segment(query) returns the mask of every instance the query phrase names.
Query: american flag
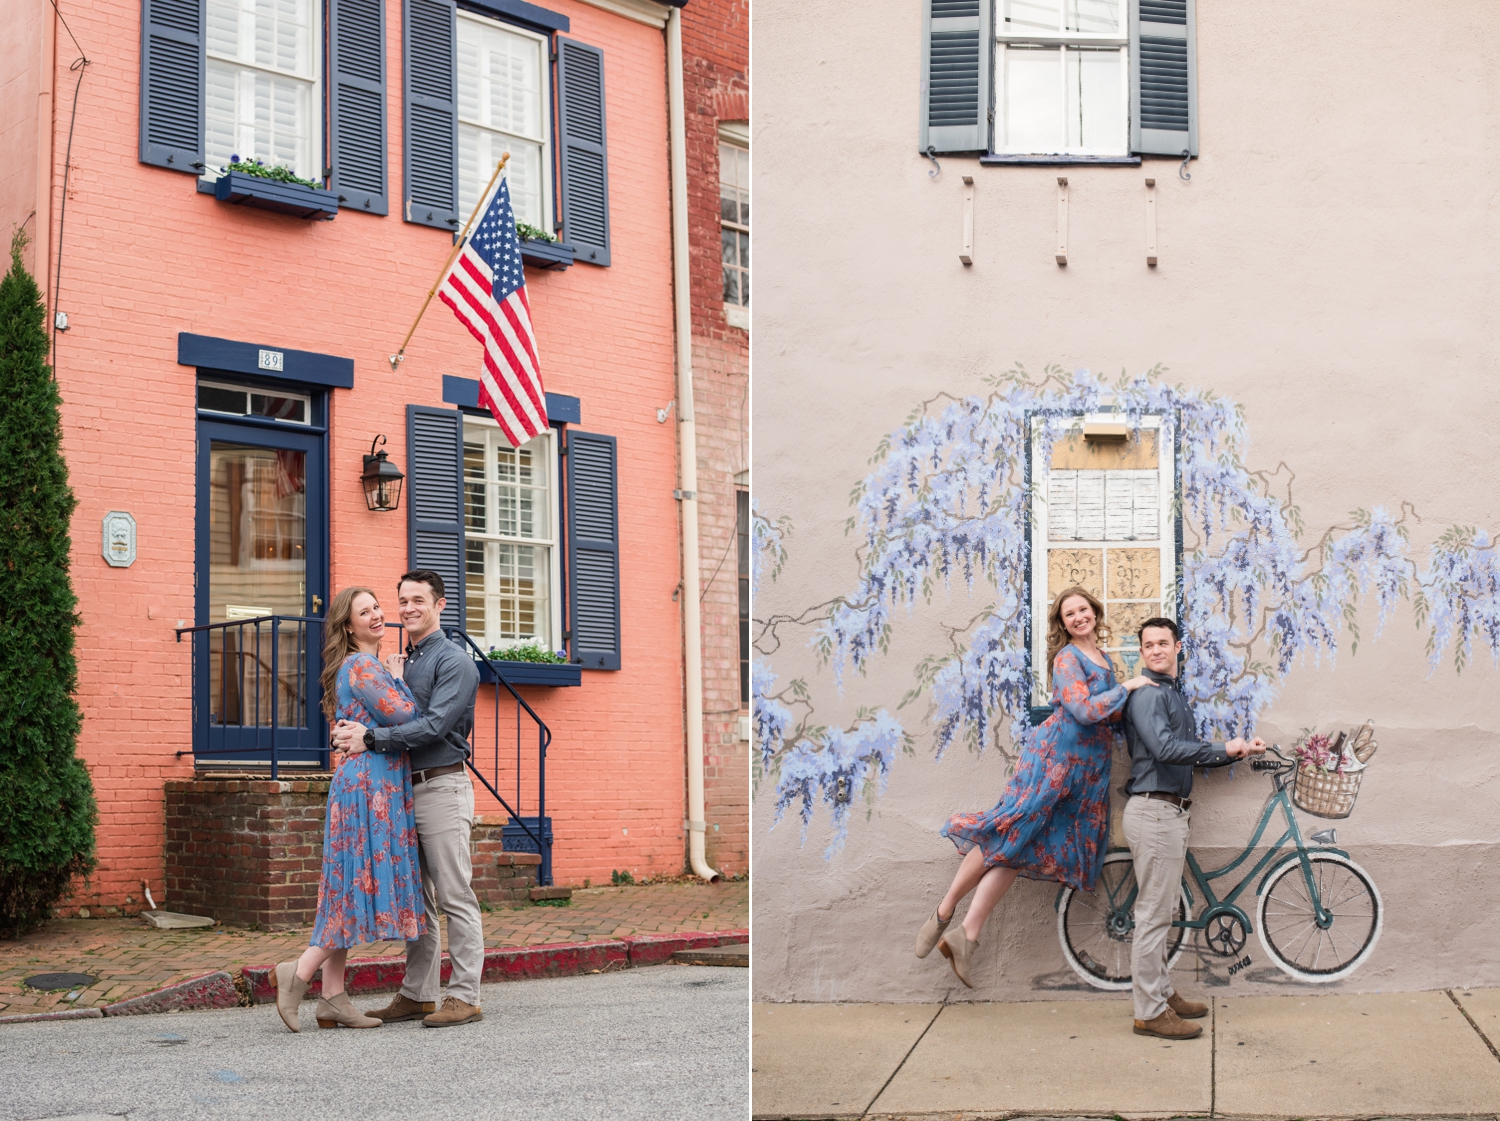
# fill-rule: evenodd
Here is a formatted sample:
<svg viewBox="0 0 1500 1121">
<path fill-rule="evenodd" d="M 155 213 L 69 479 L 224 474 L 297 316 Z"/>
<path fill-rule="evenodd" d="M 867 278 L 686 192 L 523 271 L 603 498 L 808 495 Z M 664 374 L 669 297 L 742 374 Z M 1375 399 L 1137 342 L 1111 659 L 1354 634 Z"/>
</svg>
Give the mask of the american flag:
<svg viewBox="0 0 1500 1121">
<path fill-rule="evenodd" d="M 525 287 L 523 263 L 507 181 L 503 177 L 496 193 L 439 288 L 439 297 L 483 345 L 483 369 L 480 379 L 479 402 L 489 410 L 512 446 L 518 447 L 548 428 L 545 397 Z"/>
</svg>

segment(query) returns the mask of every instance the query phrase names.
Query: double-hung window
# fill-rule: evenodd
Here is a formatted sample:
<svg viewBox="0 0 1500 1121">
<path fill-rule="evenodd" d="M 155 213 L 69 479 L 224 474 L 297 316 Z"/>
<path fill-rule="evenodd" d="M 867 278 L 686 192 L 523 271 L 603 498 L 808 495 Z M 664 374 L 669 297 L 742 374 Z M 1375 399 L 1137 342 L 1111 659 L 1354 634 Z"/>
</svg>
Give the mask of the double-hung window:
<svg viewBox="0 0 1500 1121">
<path fill-rule="evenodd" d="M 322 133 L 320 74 L 322 7 L 320 0 L 206 0 L 206 65 L 204 103 L 204 177 L 216 178 L 232 158 L 285 167 L 304 179 L 321 179 Z"/>
<path fill-rule="evenodd" d="M 986 163 L 1134 162 L 1132 155 L 1197 156 L 1195 0 L 923 0 L 919 149 L 922 154 L 976 154 Z"/>
<path fill-rule="evenodd" d="M 537 644 L 550 651 L 561 647 L 560 601 L 553 591 L 559 584 L 557 539 L 557 474 L 554 431 L 547 431 L 518 448 L 512 447 L 492 420 L 468 415 L 463 428 L 464 560 L 466 631 L 487 649 Z"/>
<path fill-rule="evenodd" d="M 742 123 L 737 128 L 731 125 L 720 125 L 719 161 L 721 240 L 724 306 L 727 319 L 732 326 L 747 327 L 750 296 L 749 252 L 750 248 L 749 151 L 744 141 L 749 134 Z"/>
<path fill-rule="evenodd" d="M 503 152 L 510 151 L 507 173 L 516 221 L 550 232 L 550 148 L 547 141 L 548 50 L 545 37 L 462 11 L 457 15 L 457 61 L 459 213 L 470 214 Z"/>
<path fill-rule="evenodd" d="M 1124 155 L 1128 152 L 1129 50 L 1124 0 L 997 0 L 1000 9 L 997 30 L 997 101 L 995 151 L 1016 154 Z"/>
</svg>

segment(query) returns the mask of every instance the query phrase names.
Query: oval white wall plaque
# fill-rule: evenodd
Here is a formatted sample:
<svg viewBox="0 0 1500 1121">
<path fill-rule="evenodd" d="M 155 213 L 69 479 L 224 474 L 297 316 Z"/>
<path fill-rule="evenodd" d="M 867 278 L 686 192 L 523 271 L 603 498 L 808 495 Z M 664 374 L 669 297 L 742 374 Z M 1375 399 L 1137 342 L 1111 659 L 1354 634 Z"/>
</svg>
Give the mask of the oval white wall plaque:
<svg viewBox="0 0 1500 1121">
<path fill-rule="evenodd" d="M 121 511 L 111 511 L 104 516 L 103 524 L 102 554 L 107 563 L 114 567 L 129 567 L 136 560 L 136 521 L 130 513 Z"/>
</svg>

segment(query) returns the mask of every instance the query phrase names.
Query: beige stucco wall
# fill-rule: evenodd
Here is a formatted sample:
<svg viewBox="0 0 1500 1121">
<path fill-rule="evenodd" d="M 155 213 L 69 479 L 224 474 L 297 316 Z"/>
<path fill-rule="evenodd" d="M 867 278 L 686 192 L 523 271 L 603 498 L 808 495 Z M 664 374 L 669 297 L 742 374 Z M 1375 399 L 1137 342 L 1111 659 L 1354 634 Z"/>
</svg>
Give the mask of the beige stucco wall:
<svg viewBox="0 0 1500 1121">
<path fill-rule="evenodd" d="M 1500 263 L 1499 31 L 1479 6 L 1447 0 L 1413 11 L 1396 3 L 1307 5 L 1197 0 L 1201 157 L 1182 182 L 1175 161 L 1148 160 L 1144 167 L 980 168 L 975 160 L 943 157 L 940 177 L 916 154 L 920 4 L 915 0 L 758 0 L 754 8 L 757 298 L 753 402 L 754 484 L 760 514 L 793 520 L 785 570 L 759 586 L 755 617 L 799 616 L 856 586 L 860 533 L 845 536 L 849 489 L 866 477 L 876 443 L 935 394 L 987 394 L 981 379 L 1014 364 L 1136 374 L 1163 363 L 1168 380 L 1229 397 L 1243 405 L 1251 469 L 1290 468 L 1310 540 L 1360 507 L 1412 505 L 1411 554 L 1417 561 L 1451 524 L 1500 532 L 1500 494 L 1495 485 Z M 794 812 L 772 831 L 773 784 L 761 781 L 754 809 L 755 986 L 757 999 L 840 1001 L 1086 997 L 1058 950 L 1052 886 L 1023 881 L 999 909 L 981 946 L 976 989 L 964 991 L 938 956 L 917 962 L 909 947 L 957 865 L 953 846 L 936 833 L 950 813 L 991 807 L 1005 782 L 1004 756 L 955 748 L 935 764 L 923 701 L 896 712 L 920 659 L 945 647 L 941 623 L 967 620 L 986 605 L 983 582 L 970 599 L 961 581 L 910 613 L 896 612 L 892 648 L 839 690 L 806 643 L 814 627 L 782 624 L 768 660 L 782 680 L 806 678 L 819 725 L 849 725 L 860 706 L 887 707 L 916 738 L 915 754 L 897 758 L 884 796 L 852 815 L 844 849 L 827 859 L 828 808 L 820 806 L 802 845 Z M 1482 643 L 1462 675 L 1446 660 L 1431 674 L 1410 602 L 1402 602 L 1380 639 L 1368 610 L 1358 653 L 1293 668 L 1257 730 L 1287 743 L 1303 728 L 1377 720 L 1381 748 L 1338 841 L 1377 881 L 1388 909 L 1383 937 L 1369 963 L 1334 989 L 1366 991 L 1500 983 L 1500 705 L 1500 676 Z M 1270 784 L 1241 768 L 1199 779 L 1192 844 L 1207 862 L 1247 838 Z M 1225 959 L 1185 960 L 1182 984 L 1221 992 L 1294 991 L 1250 937 L 1251 967 L 1229 979 Z M 1157 180 L 1160 267 L 1144 263 L 1145 176 Z M 1059 173 L 1071 180 L 1069 262 L 1053 261 Z M 975 263 L 959 263 L 964 174 L 975 177 Z"/>
</svg>

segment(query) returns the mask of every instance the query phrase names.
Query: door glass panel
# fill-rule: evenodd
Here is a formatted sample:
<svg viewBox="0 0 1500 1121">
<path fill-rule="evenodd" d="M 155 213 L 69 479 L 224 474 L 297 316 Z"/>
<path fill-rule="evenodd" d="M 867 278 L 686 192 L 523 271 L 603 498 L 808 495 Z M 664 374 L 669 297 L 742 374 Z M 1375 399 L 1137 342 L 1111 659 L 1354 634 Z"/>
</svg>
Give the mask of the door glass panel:
<svg viewBox="0 0 1500 1121">
<path fill-rule="evenodd" d="M 284 623 L 274 643 L 268 615 L 299 616 L 305 613 L 307 568 L 306 507 L 306 454 L 299 451 L 213 441 L 210 446 L 209 623 L 247 621 L 210 634 L 210 705 L 214 724 L 270 725 L 272 704 L 278 705 L 277 724 L 293 727 L 304 723 L 307 682 L 305 627 Z"/>
</svg>

